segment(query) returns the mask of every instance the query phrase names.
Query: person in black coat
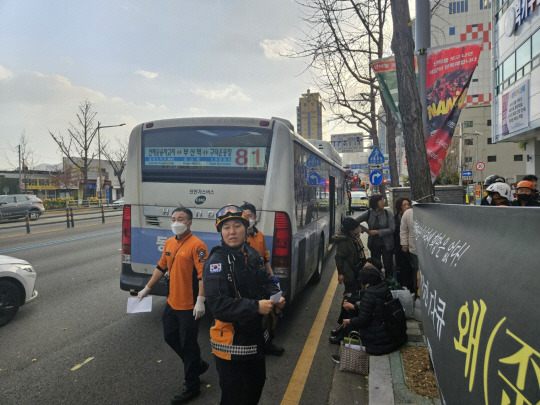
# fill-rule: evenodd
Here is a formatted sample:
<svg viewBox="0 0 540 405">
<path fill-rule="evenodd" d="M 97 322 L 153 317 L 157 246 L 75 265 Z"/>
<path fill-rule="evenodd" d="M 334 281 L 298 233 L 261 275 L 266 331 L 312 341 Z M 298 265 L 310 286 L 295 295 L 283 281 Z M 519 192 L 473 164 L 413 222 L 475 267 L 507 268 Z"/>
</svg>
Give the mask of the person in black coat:
<svg viewBox="0 0 540 405">
<path fill-rule="evenodd" d="M 375 267 L 368 266 L 361 270 L 359 274 L 359 279 L 362 285 L 362 292 L 360 301 L 358 305 L 358 315 L 349 319 L 344 319 L 343 322 L 345 326 L 359 331 L 362 343 L 365 347 L 368 354 L 375 355 L 381 355 L 389 353 L 401 347 L 407 340 L 406 325 L 403 327 L 397 324 L 390 324 L 386 323 L 385 303 L 391 301 L 393 297 L 386 283 L 382 280 L 379 272 Z"/>
</svg>

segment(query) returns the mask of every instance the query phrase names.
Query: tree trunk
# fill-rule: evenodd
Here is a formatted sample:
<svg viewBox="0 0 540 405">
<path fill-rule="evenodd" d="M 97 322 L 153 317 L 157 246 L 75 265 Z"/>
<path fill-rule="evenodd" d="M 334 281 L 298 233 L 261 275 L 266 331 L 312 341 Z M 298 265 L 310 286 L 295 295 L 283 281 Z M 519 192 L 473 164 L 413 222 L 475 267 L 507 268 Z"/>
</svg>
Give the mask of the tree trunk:
<svg viewBox="0 0 540 405">
<path fill-rule="evenodd" d="M 431 178 L 423 130 L 422 117 L 422 110 L 416 81 L 414 63 L 414 44 L 411 29 L 409 25 L 410 19 L 408 0 L 393 0 L 391 5 L 393 24 L 393 35 L 391 48 L 395 55 L 399 100 L 399 109 L 402 119 L 408 170 L 411 187 L 412 199 L 423 203 L 428 202 L 433 202 L 434 189 Z"/>
<path fill-rule="evenodd" d="M 381 98 L 385 112 L 387 142 L 389 154 L 389 158 L 390 178 L 391 178 L 390 185 L 392 187 L 397 187 L 399 184 L 399 179 L 397 163 L 397 156 L 396 139 L 395 135 L 397 124 L 394 116 L 391 110 L 385 101 L 383 97 Z"/>
</svg>

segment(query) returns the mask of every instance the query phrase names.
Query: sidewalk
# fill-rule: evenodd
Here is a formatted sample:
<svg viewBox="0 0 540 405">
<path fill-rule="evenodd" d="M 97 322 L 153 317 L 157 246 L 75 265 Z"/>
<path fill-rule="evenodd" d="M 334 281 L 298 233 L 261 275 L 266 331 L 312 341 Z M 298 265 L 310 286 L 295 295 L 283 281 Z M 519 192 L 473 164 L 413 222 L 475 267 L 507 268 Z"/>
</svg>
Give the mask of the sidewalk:
<svg viewBox="0 0 540 405">
<path fill-rule="evenodd" d="M 413 393 L 407 388 L 401 355 L 399 350 L 388 355 L 378 356 L 370 356 L 370 365 L 369 376 L 365 376 L 339 371 L 339 365 L 335 364 L 332 386 L 328 401 L 328 405 L 354 405 L 358 404 L 383 405 L 418 404 L 441 404 L 439 399 L 426 398 Z M 408 346 L 427 346 L 421 323 L 413 319 L 407 319 Z"/>
</svg>

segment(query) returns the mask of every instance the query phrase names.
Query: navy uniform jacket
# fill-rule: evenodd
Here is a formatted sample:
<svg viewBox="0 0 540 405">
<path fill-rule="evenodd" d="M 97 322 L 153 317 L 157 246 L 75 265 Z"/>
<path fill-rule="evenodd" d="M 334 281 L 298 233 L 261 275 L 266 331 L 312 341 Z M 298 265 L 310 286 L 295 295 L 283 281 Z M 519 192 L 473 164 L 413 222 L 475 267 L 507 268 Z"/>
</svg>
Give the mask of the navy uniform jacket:
<svg viewBox="0 0 540 405">
<path fill-rule="evenodd" d="M 264 347 L 265 339 L 262 324 L 262 316 L 258 312 L 259 305 L 258 301 L 262 299 L 269 299 L 271 295 L 278 293 L 279 289 L 265 268 L 262 258 L 256 249 L 244 243 L 244 250 L 238 249 L 234 250 L 225 245 L 214 247 L 204 265 L 203 272 L 203 283 L 207 305 L 214 317 L 210 331 L 210 337 L 212 350 L 215 355 L 226 360 L 250 360 L 264 357 Z"/>
</svg>

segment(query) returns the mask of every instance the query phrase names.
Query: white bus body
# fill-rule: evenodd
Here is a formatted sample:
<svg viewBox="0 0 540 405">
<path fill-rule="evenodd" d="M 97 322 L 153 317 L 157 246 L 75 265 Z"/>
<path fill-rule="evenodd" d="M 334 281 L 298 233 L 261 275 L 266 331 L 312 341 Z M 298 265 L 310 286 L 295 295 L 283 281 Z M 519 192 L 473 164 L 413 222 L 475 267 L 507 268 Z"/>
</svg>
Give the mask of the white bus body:
<svg viewBox="0 0 540 405">
<path fill-rule="evenodd" d="M 180 205 L 193 211 L 192 232 L 206 243 L 209 250 L 221 241 L 215 227 L 215 215 L 220 208 L 228 204 L 242 205 L 246 201 L 256 206 L 258 221 L 257 228 L 264 234 L 272 265 L 287 299 L 292 300 L 311 278 L 318 280 L 321 274 L 323 259 L 328 249 L 329 239 L 345 214 L 345 175 L 343 169 L 291 130 L 292 124 L 280 119 L 226 118 L 187 118 L 156 121 L 141 124 L 133 129 L 129 141 L 122 236 L 122 254 L 121 289 L 134 292 L 143 288 L 153 272 L 162 253 L 164 241 L 173 235 L 170 229 L 172 211 Z M 166 284 L 152 290 L 152 294 L 163 295 L 167 293 Z"/>
</svg>

